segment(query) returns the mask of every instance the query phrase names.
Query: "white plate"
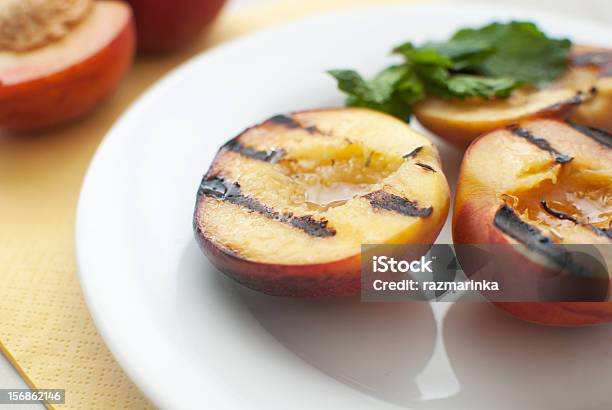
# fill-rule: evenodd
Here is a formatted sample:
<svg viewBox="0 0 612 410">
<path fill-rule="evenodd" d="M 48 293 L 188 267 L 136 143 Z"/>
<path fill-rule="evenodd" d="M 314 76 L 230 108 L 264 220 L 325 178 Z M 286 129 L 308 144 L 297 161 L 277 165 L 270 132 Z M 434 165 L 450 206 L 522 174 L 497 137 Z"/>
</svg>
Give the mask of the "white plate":
<svg viewBox="0 0 612 410">
<path fill-rule="evenodd" d="M 98 328 L 117 360 L 141 389 L 160 407 L 178 409 L 471 409 L 608 409 L 612 407 L 612 328 L 554 329 L 534 326 L 509 318 L 485 304 L 363 304 L 349 300 L 294 300 L 266 297 L 238 286 L 217 272 L 195 246 L 191 225 L 196 189 L 219 145 L 248 126 L 277 113 L 308 108 L 341 105 L 343 99 L 325 69 L 355 67 L 369 75 L 385 65 L 390 47 L 406 40 L 442 39 L 461 26 L 482 24 L 493 19 L 526 18 L 537 20 L 550 34 L 571 36 L 577 42 L 598 44 L 612 37 L 612 32 L 591 23 L 482 7 L 436 6 L 397 6 L 354 10 L 308 19 L 256 33 L 205 53 L 168 76 L 137 102 L 107 136 L 89 169 L 80 200 L 77 224 L 77 255 L 84 294 Z M 437 140 L 450 181 L 454 182 L 461 154 Z M 448 226 L 438 240 L 449 241 Z"/>
</svg>

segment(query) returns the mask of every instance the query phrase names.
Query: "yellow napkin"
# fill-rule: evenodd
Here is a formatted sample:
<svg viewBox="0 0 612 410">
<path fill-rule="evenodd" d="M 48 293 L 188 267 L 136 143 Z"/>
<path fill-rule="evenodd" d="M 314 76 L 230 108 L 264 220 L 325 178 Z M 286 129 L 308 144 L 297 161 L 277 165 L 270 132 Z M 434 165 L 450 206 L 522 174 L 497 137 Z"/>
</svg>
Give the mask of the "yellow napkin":
<svg viewBox="0 0 612 410">
<path fill-rule="evenodd" d="M 168 57 L 139 59 L 119 90 L 95 115 L 71 127 L 44 135 L 26 136 L 0 135 L 0 349 L 30 385 L 37 388 L 66 388 L 66 404 L 52 407 L 71 409 L 152 408 L 147 399 L 127 377 L 113 358 L 98 334 L 84 303 L 75 269 L 73 237 L 76 205 L 83 176 L 95 150 L 107 130 L 138 95 L 168 71 L 195 54 L 209 47 L 261 27 L 305 15 L 341 7 L 369 4 L 380 4 L 382 0 L 309 0 L 300 2 L 272 0 L 270 5 L 222 15 L 208 36 L 187 50 Z"/>
</svg>

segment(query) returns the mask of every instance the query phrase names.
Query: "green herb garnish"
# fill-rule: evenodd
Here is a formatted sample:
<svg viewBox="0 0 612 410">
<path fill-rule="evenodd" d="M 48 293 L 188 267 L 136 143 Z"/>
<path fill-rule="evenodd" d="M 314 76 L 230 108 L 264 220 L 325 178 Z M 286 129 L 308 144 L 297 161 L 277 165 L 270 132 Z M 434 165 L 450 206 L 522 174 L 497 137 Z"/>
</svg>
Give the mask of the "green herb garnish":
<svg viewBox="0 0 612 410">
<path fill-rule="evenodd" d="M 388 113 L 408 121 L 412 111 L 412 105 L 431 94 L 445 98 L 465 99 L 472 96 L 489 99 L 509 97 L 514 90 L 528 84 L 541 87 L 557 78 L 566 68 L 571 45 L 570 40 L 549 38 L 531 22 L 511 22 L 507 23 L 493 23 L 477 29 L 460 29 L 447 42 L 429 42 L 417 47 L 408 41 L 392 51 L 404 58 L 404 63 L 388 67 L 371 80 L 366 80 L 353 70 L 332 70 L 328 73 L 338 80 L 338 88 L 347 94 L 346 105 L 367 107 Z"/>
</svg>

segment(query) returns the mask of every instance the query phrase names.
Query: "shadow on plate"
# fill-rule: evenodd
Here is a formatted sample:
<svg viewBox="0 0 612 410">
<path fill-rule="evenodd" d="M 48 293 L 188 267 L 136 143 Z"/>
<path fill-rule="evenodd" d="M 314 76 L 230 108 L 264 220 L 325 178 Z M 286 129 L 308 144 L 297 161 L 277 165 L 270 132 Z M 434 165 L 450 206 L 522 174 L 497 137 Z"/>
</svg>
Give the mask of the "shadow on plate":
<svg viewBox="0 0 612 410">
<path fill-rule="evenodd" d="M 274 371 L 271 360 L 289 364 L 283 369 L 299 379 L 302 370 L 289 363 L 292 357 L 354 389 L 402 407 L 425 409 L 513 410 L 520 409 L 556 410 L 575 409 L 602 410 L 612 408 L 609 391 L 612 378 L 612 326 L 584 328 L 550 328 L 526 323 L 505 314 L 488 303 L 460 302 L 448 307 L 442 324 L 443 354 L 450 365 L 446 371 L 459 383 L 458 392 L 444 399 L 425 398 L 417 383 L 432 360 L 437 333 L 433 311 L 428 303 L 362 303 L 357 299 L 299 299 L 271 297 L 244 288 L 215 271 L 193 243 L 189 245 L 179 266 L 177 290 L 180 320 L 176 320 L 174 336 L 188 341 L 186 354 L 193 360 L 201 360 L 227 378 L 235 378 L 234 383 L 248 383 L 264 368 Z M 202 355 L 203 349 L 215 350 L 219 339 L 210 330 L 224 333 L 222 350 L 234 352 L 232 359 L 249 364 L 237 375 L 226 364 L 227 356 Z M 440 384 L 429 377 L 429 388 Z M 279 350 L 273 344 L 286 347 Z M 245 342 L 253 349 L 245 349 Z"/>
<path fill-rule="evenodd" d="M 414 380 L 427 363 L 432 353 L 436 336 L 435 320 L 429 304 L 416 302 L 410 303 L 361 303 L 358 298 L 336 299 L 299 299 L 267 296 L 237 285 L 239 294 L 260 324 L 287 348 L 308 363 L 336 379 L 375 397 L 399 405 L 410 405 L 419 401 L 421 395 Z"/>
<path fill-rule="evenodd" d="M 237 284 L 215 270 L 193 243 L 187 247 L 180 263 L 177 280 L 178 310 L 181 318 L 174 323 L 176 330 L 173 337 L 180 338 L 191 360 L 205 360 L 206 366 L 222 373 L 228 371 L 221 357 L 211 357 L 201 352 L 206 349 L 216 350 L 214 339 L 223 340 L 225 350 L 233 348 L 226 343 L 235 344 L 232 359 L 250 363 L 248 367 L 254 371 L 265 368 L 271 371 L 270 363 L 257 363 L 265 359 L 261 352 L 274 349 L 272 341 L 266 349 L 263 333 L 284 347 L 287 354 L 349 387 L 388 402 L 411 407 L 420 400 L 421 394 L 414 380 L 430 359 L 436 339 L 436 325 L 430 305 L 426 303 L 360 303 L 359 299 L 300 299 L 273 297 L 256 292 Z M 252 348 L 253 356 L 244 350 L 245 337 Z M 233 382 L 250 379 L 243 373 Z M 276 366 L 287 360 L 277 356 Z M 202 334 L 210 335 L 202 342 Z M 223 332 L 215 337 L 211 332 Z"/>
<path fill-rule="evenodd" d="M 461 386 L 459 395 L 448 399 L 449 408 L 468 408 L 472 410 L 483 409 L 531 409 L 546 410 L 581 409 L 600 410 L 612 408 L 612 399 L 610 395 L 610 382 L 612 378 L 612 326 L 581 328 L 557 328 L 540 326 L 518 320 L 498 310 L 489 303 L 459 303 L 452 305 L 445 318 L 443 329 L 444 341 L 451 365 Z M 434 405 L 443 403 L 435 400 Z"/>
</svg>

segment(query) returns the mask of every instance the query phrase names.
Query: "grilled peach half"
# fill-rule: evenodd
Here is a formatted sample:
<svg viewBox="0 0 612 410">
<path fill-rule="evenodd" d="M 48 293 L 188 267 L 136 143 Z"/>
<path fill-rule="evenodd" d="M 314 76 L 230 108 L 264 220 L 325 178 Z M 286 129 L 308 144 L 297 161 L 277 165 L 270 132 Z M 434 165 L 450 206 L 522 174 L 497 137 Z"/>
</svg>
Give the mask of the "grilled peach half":
<svg viewBox="0 0 612 410">
<path fill-rule="evenodd" d="M 307 111 L 277 116 L 247 130 L 221 147 L 198 190 L 194 221 L 195 234 L 203 252 L 218 269 L 244 285 L 267 294 L 291 296 L 345 296 L 358 294 L 360 288 L 360 252 L 362 244 L 405 243 L 430 244 L 435 240 L 445 221 L 449 205 L 449 188 L 442 170 L 437 150 L 433 143 L 401 121 L 380 112 L 358 108 Z"/>
<path fill-rule="evenodd" d="M 120 1 L 64 0 L 38 0 L 34 1 L 8 0 L 0 8 L 0 128 L 16 131 L 33 131 L 55 127 L 83 117 L 103 102 L 116 87 L 131 64 L 135 45 L 135 35 L 130 6 Z"/>
<path fill-rule="evenodd" d="M 505 265 L 512 279 L 519 282 L 524 274 L 549 275 L 568 255 L 562 250 L 573 244 L 598 244 L 608 250 L 612 242 L 612 136 L 603 131 L 555 119 L 536 119 L 526 121 L 486 134 L 475 141 L 467 150 L 462 163 L 454 205 L 453 222 L 453 237 L 455 244 L 499 244 L 509 255 Z M 586 264 L 578 269 L 571 268 L 570 275 L 579 275 L 579 279 L 597 279 L 600 292 L 597 299 L 583 298 L 544 300 L 536 298 L 525 301 L 493 301 L 502 309 L 524 320 L 547 325 L 570 326 L 593 324 L 612 321 L 612 304 L 609 300 L 610 274 L 606 265 L 603 276 L 595 276 Z M 459 262 L 468 263 L 458 251 Z"/>
<path fill-rule="evenodd" d="M 568 70 L 558 79 L 543 89 L 537 89 L 533 87 L 525 87 L 515 91 L 508 99 L 488 100 L 477 98 L 462 100 L 450 100 L 433 97 L 428 98 L 415 106 L 415 114 L 420 123 L 426 128 L 457 146 L 463 148 L 478 136 L 504 126 L 527 119 L 552 117 L 569 118 L 577 122 L 612 132 L 612 117 L 609 113 L 612 109 L 612 50 L 575 45 L 570 58 Z"/>
</svg>

